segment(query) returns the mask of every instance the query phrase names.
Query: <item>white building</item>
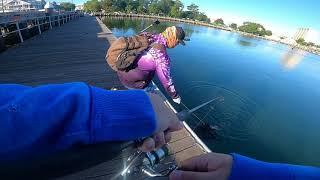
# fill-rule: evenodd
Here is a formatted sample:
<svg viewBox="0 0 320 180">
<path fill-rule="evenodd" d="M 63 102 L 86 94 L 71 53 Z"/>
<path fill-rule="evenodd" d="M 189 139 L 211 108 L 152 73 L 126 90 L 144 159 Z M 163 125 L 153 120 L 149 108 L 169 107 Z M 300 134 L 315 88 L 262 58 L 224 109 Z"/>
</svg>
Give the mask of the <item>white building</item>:
<svg viewBox="0 0 320 180">
<path fill-rule="evenodd" d="M 43 9 L 44 5 L 45 5 L 45 1 L 43 0 L 3 0 L 3 7 L 2 5 L 2 1 L 0 1 L 0 10 L 2 13 L 4 9 L 4 12 L 8 12 L 25 11 L 36 10 Z"/>
<path fill-rule="evenodd" d="M 76 5 L 75 10 L 79 10 L 79 11 L 83 10 L 84 6 L 83 4 L 79 5 Z"/>
<path fill-rule="evenodd" d="M 318 45 L 320 45 L 320 32 L 319 30 L 311 29 L 310 29 L 306 35 L 305 37 L 305 41 L 308 42 L 312 42 Z"/>
</svg>

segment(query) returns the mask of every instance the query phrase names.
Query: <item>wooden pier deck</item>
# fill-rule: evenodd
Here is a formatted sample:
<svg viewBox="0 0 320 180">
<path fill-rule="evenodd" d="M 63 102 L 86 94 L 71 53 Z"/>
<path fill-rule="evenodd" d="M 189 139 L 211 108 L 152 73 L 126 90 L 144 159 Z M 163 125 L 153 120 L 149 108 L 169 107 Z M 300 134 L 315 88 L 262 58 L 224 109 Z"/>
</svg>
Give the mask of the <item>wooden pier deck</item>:
<svg viewBox="0 0 320 180">
<path fill-rule="evenodd" d="M 61 83 L 79 81 L 107 89 L 114 87 L 119 89 L 123 89 L 115 73 L 105 64 L 105 53 L 110 44 L 115 38 L 111 32 L 95 17 L 83 17 L 78 20 L 69 23 L 58 28 L 53 29 L 11 48 L 0 54 L 0 83 L 18 83 L 28 85 L 36 85 L 52 83 Z M 2 178 L 7 177 L 18 179 L 46 179 L 50 178 L 67 179 L 110 179 L 120 172 L 123 167 L 123 163 L 130 154 L 134 151 L 133 147 L 122 150 L 123 146 L 123 142 L 110 142 L 97 145 L 76 148 L 55 154 L 49 157 L 43 157 L 39 159 L 4 165 L 0 165 L 0 174 Z M 186 128 L 178 132 L 174 132 L 171 142 L 168 145 L 171 154 L 165 161 L 174 161 L 178 164 L 183 160 L 206 152 L 205 148 L 190 133 Z M 146 176 L 142 175 L 138 179 L 146 179 Z"/>
</svg>

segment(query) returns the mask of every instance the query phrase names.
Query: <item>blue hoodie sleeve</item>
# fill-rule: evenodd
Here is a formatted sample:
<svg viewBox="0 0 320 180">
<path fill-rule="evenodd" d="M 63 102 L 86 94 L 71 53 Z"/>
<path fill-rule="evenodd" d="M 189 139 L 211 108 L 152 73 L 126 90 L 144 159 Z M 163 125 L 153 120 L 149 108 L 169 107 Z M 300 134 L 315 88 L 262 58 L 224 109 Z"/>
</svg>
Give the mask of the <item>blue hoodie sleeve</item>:
<svg viewBox="0 0 320 180">
<path fill-rule="evenodd" d="M 156 128 L 156 123 L 154 111 L 147 95 L 142 91 L 109 91 L 95 87 L 89 86 L 83 83 L 69 83 L 63 84 L 49 85 L 34 87 L 12 84 L 8 84 L 0 85 L 0 160 L 9 160 L 21 158 L 68 148 L 75 144 L 92 144 L 105 141 L 131 140 L 151 135 Z"/>
<path fill-rule="evenodd" d="M 277 180 L 293 180 L 297 179 L 301 180 L 320 179 L 320 168 L 306 166 L 275 163 L 269 163 L 253 159 L 243 156 L 236 154 L 232 154 L 233 158 L 233 165 L 231 174 L 228 180 L 249 179 L 270 180 L 268 179 Z"/>
</svg>

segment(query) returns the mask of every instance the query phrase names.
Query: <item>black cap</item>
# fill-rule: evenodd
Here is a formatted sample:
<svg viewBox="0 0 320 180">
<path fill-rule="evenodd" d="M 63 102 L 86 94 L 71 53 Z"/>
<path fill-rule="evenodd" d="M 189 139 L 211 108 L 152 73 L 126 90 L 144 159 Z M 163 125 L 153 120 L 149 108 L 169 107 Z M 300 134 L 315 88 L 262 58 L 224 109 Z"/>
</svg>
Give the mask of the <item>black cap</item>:
<svg viewBox="0 0 320 180">
<path fill-rule="evenodd" d="M 185 34 L 184 30 L 180 27 L 176 26 L 176 35 L 178 40 L 180 44 L 185 45 L 185 42 L 183 41 L 188 41 L 188 39 L 185 39 Z"/>
</svg>

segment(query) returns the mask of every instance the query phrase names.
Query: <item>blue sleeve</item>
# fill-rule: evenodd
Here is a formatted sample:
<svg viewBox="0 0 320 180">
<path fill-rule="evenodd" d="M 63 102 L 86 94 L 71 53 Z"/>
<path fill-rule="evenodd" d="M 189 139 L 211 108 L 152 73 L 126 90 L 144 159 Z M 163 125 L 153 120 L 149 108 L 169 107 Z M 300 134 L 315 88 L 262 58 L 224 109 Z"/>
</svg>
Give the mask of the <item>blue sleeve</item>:
<svg viewBox="0 0 320 180">
<path fill-rule="evenodd" d="M 107 141 L 130 140 L 148 136 L 152 134 L 156 128 L 156 122 L 154 112 L 148 96 L 142 91 L 109 91 L 87 85 L 83 83 L 69 83 L 65 84 L 49 85 L 34 87 L 12 84 L 8 84 L 0 85 L 0 160 L 9 160 L 21 158 L 68 148 L 76 143 L 87 144 L 93 144 L 99 142 Z"/>
<path fill-rule="evenodd" d="M 300 180 L 320 179 L 320 168 L 305 166 L 295 165 L 276 163 L 269 163 L 253 159 L 243 156 L 236 154 L 232 154 L 233 158 L 233 165 L 231 174 L 229 180 L 248 179 L 253 179 L 262 180 L 266 179 L 279 180 L 286 180 L 290 179 L 295 180 L 295 179 Z"/>
</svg>

